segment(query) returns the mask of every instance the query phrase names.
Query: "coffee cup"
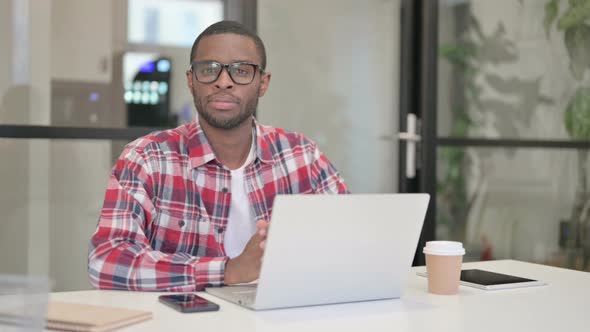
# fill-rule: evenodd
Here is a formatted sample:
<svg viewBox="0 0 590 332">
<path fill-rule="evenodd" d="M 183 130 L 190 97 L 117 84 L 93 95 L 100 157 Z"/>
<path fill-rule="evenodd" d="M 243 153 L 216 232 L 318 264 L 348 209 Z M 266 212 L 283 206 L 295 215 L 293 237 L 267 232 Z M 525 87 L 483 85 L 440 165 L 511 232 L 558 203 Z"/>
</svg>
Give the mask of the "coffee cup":
<svg viewBox="0 0 590 332">
<path fill-rule="evenodd" d="M 462 262 L 465 251 L 461 242 L 447 241 L 428 241 L 422 252 L 425 254 L 428 279 L 428 292 L 441 295 L 452 295 L 458 292 Z"/>
</svg>

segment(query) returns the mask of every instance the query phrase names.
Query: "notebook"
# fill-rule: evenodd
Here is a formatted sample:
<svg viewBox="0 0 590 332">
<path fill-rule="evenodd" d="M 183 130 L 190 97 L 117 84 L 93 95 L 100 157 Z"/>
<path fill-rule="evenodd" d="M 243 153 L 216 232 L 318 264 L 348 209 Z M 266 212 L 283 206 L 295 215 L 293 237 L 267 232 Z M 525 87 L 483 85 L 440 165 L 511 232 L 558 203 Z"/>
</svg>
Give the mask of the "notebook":
<svg viewBox="0 0 590 332">
<path fill-rule="evenodd" d="M 256 310 L 397 298 L 401 296 L 416 248 L 429 201 L 429 194 L 354 194 L 350 195 L 279 195 L 275 198 L 266 246 L 258 283 L 246 285 L 206 288 L 208 293 L 239 305 Z"/>
<path fill-rule="evenodd" d="M 105 306 L 59 302 L 50 302 L 48 306 L 47 321 L 47 328 L 67 331 L 96 332 L 108 331 L 133 324 L 148 320 L 152 318 L 152 313 L 148 311 L 133 310 L 129 309 Z"/>
</svg>

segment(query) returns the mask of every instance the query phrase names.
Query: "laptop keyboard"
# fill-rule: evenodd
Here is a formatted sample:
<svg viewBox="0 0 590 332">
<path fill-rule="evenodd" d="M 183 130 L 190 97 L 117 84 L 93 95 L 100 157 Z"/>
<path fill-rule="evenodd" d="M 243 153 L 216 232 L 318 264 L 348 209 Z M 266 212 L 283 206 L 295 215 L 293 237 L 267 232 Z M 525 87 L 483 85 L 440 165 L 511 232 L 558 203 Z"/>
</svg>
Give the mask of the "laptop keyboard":
<svg viewBox="0 0 590 332">
<path fill-rule="evenodd" d="M 253 304 L 255 300 L 256 294 L 257 293 L 253 290 L 251 291 L 247 291 L 235 293 L 236 297 L 245 304 Z"/>
<path fill-rule="evenodd" d="M 256 289 L 255 287 L 243 286 L 236 286 L 231 292 L 233 296 L 235 296 L 241 304 L 251 305 L 254 303 L 256 295 Z"/>
</svg>

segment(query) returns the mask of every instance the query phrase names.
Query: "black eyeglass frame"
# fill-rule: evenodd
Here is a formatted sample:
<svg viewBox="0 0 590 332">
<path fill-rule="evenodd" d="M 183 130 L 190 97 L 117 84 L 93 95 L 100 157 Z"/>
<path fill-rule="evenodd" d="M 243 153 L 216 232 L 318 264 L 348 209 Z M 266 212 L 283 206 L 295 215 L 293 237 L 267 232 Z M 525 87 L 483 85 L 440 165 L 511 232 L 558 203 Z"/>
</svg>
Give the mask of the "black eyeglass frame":
<svg viewBox="0 0 590 332">
<path fill-rule="evenodd" d="M 266 73 L 265 72 L 260 65 L 254 63 L 246 62 L 236 62 L 227 64 L 223 64 L 219 62 L 215 61 L 193 61 L 190 65 L 186 73 L 191 72 L 193 77 L 199 82 L 205 84 L 210 84 L 216 82 L 225 68 L 230 78 L 235 84 L 240 85 L 247 85 L 251 84 L 256 76 L 256 72 L 258 71 L 262 74 Z M 221 69 L 213 80 L 209 81 L 203 81 L 199 80 L 196 73 L 193 69 L 193 67 L 198 64 L 215 64 L 220 65 Z M 242 65 L 248 65 L 254 67 L 254 73 L 251 78 L 249 82 L 245 83 L 240 83 L 235 80 L 232 73 L 229 69 L 230 67 L 239 66 Z"/>
</svg>

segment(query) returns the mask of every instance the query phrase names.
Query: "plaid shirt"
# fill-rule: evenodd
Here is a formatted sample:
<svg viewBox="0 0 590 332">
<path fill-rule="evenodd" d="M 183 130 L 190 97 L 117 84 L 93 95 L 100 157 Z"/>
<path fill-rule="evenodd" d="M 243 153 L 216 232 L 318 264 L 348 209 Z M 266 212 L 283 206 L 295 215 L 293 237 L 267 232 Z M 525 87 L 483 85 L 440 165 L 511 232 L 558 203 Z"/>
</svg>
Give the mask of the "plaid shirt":
<svg viewBox="0 0 590 332">
<path fill-rule="evenodd" d="M 106 289 L 189 291 L 201 290 L 207 286 L 219 286 L 223 284 L 225 267 L 228 258 L 225 253 L 223 233 L 227 224 L 231 199 L 231 172 L 216 159 L 206 136 L 196 121 L 174 129 L 150 134 L 127 145 L 111 173 L 98 226 L 90 242 L 88 270 L 91 283 L 96 287 Z M 298 134 L 258 124 L 254 121 L 256 129 L 256 159 L 244 169 L 244 177 L 250 203 L 257 219 L 270 220 L 274 198 L 278 194 L 291 194 L 348 193 L 347 188 L 337 171 L 313 142 Z"/>
</svg>

